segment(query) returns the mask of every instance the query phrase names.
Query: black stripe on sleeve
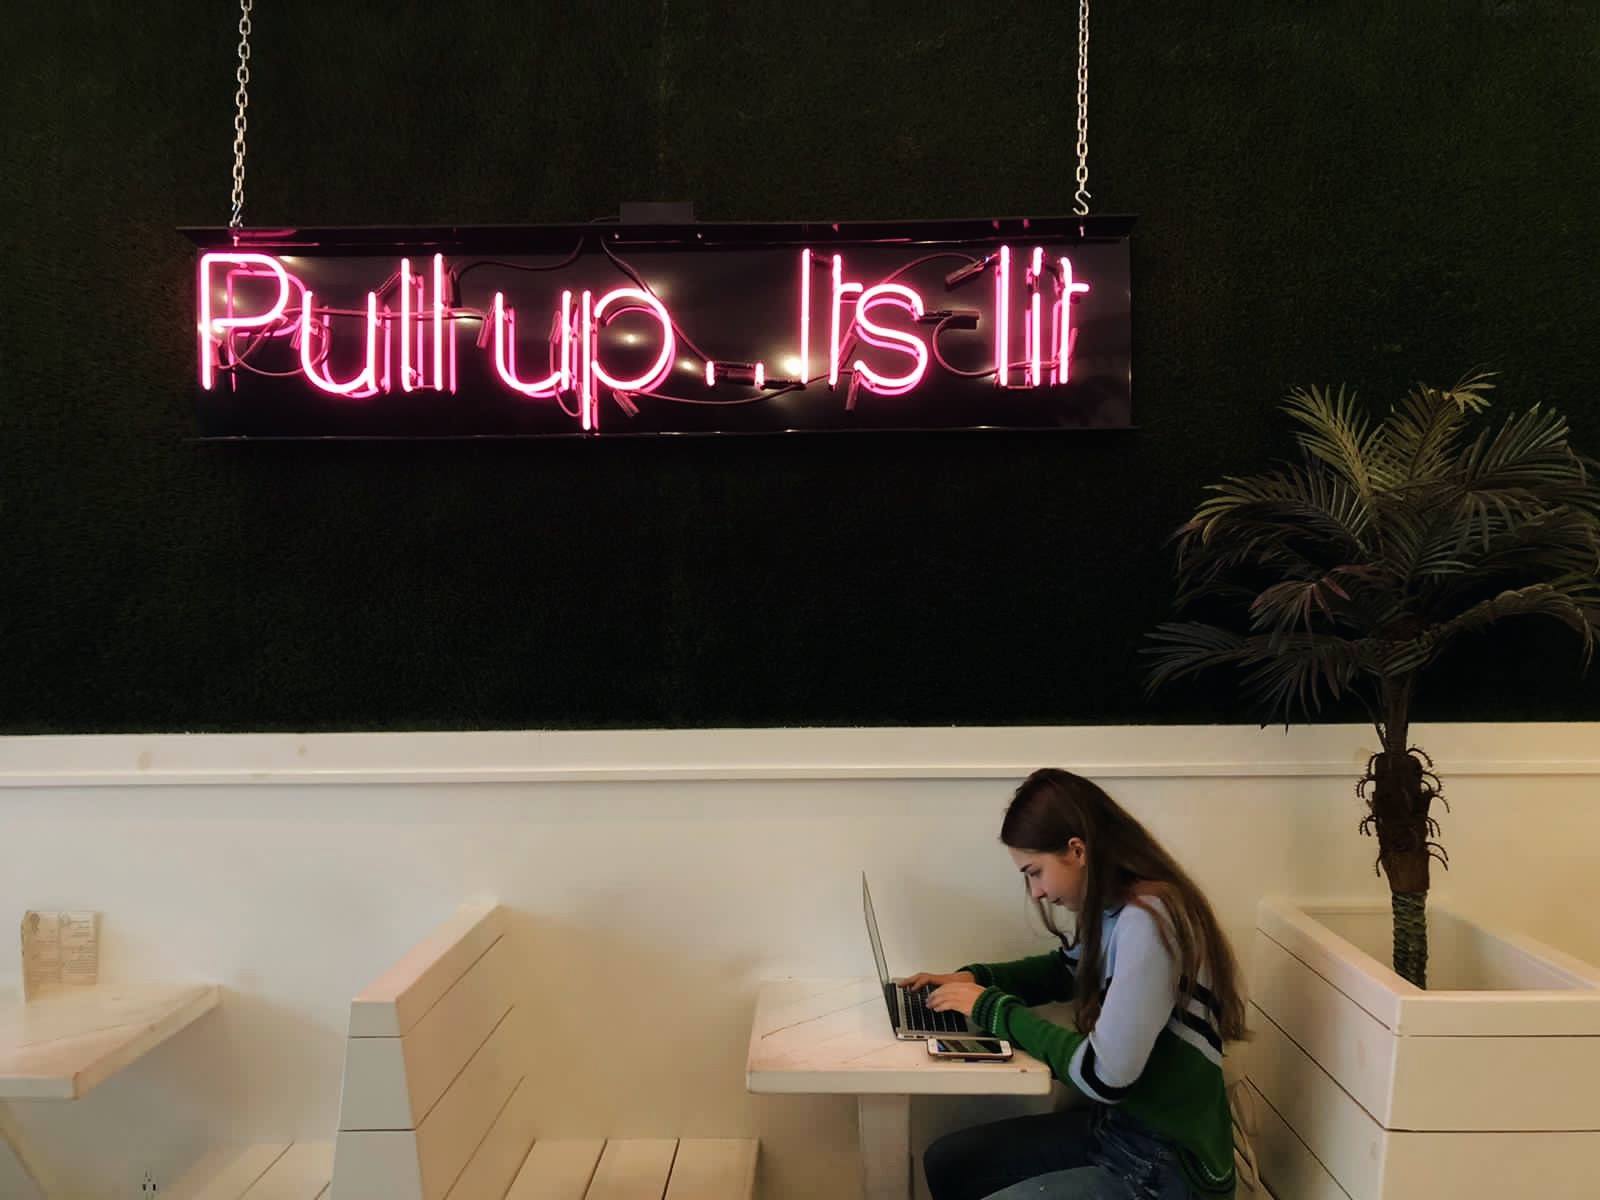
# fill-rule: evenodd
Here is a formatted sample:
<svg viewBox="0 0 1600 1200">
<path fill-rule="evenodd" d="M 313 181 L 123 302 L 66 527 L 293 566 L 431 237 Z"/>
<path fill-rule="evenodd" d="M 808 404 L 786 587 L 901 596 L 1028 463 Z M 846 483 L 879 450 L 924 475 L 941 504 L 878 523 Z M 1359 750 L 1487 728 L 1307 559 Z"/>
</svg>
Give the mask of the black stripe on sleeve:
<svg viewBox="0 0 1600 1200">
<path fill-rule="evenodd" d="M 1081 1065 L 1081 1070 L 1084 1081 L 1096 1094 L 1113 1103 L 1123 1099 L 1131 1089 L 1131 1085 L 1127 1087 L 1115 1087 L 1105 1084 L 1099 1077 L 1095 1069 L 1095 1052 L 1092 1041 L 1084 1042 L 1084 1053 Z"/>
</svg>

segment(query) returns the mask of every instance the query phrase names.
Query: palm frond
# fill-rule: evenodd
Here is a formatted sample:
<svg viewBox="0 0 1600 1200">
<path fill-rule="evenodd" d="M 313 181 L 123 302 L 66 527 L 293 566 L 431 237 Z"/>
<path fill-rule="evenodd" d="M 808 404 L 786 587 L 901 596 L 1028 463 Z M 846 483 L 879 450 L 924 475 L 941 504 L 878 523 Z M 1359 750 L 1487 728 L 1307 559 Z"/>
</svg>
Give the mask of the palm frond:
<svg viewBox="0 0 1600 1200">
<path fill-rule="evenodd" d="M 1146 688 L 1151 692 L 1164 684 L 1225 665 L 1245 668 L 1244 685 L 1247 692 L 1287 719 L 1297 701 L 1307 713 L 1320 708 L 1325 696 L 1336 701 L 1348 693 L 1363 672 L 1371 673 L 1371 642 L 1321 634 L 1265 634 L 1241 635 L 1214 625 L 1198 622 L 1168 622 L 1149 634 L 1156 646 L 1142 648 L 1140 652 L 1155 659 Z"/>
<path fill-rule="evenodd" d="M 1545 503 L 1527 493 L 1495 492 L 1465 492 L 1454 500 L 1444 525 L 1434 525 L 1423 561 L 1448 550 L 1449 557 L 1470 563 L 1493 555 L 1499 546 L 1537 535 L 1547 529 L 1561 542 L 1569 526 L 1600 530 L 1600 518 L 1575 505 Z"/>
<path fill-rule="evenodd" d="M 1390 487 L 1404 487 L 1419 480 L 1433 479 L 1450 463 L 1456 438 L 1468 419 L 1487 408 L 1490 402 L 1485 393 L 1494 389 L 1494 374 L 1480 369 L 1469 372 L 1450 389 L 1438 389 L 1419 382 L 1381 424 L 1382 434 L 1374 450 L 1382 457 Z"/>
<path fill-rule="evenodd" d="M 1415 574 L 1418 564 L 1439 528 L 1450 523 L 1450 519 L 1426 493 L 1435 490 L 1412 485 L 1402 489 L 1385 492 L 1377 498 L 1374 507 L 1373 561 L 1382 566 L 1401 588 Z"/>
<path fill-rule="evenodd" d="M 1538 568 L 1542 565 L 1561 573 L 1600 569 L 1600 523 L 1574 507 L 1563 506 L 1527 512 L 1501 522 L 1500 527 L 1490 531 L 1488 541 L 1462 542 L 1458 531 L 1446 529 L 1428 543 L 1415 568 L 1418 579 L 1439 581 L 1468 576 L 1484 577 L 1520 567 Z"/>
<path fill-rule="evenodd" d="M 1505 489 L 1532 489 L 1568 483 L 1583 467 L 1567 445 L 1568 426 L 1564 415 L 1535 404 L 1522 414 L 1509 416 L 1496 430 L 1485 430 L 1461 454 L 1462 487 L 1470 492 L 1484 492 Z"/>
<path fill-rule="evenodd" d="M 1282 410 L 1303 427 L 1295 436 L 1299 445 L 1309 454 L 1325 463 L 1350 483 L 1360 497 L 1369 504 L 1377 485 L 1372 475 L 1373 462 L 1370 452 L 1372 440 L 1378 434 L 1366 412 L 1356 405 L 1356 396 L 1341 385 L 1336 395 L 1315 387 L 1293 389 L 1283 403 Z"/>
<path fill-rule="evenodd" d="M 1579 634 L 1582 647 L 1582 660 L 1586 669 L 1592 659 L 1596 638 L 1600 631 L 1600 585 L 1592 574 L 1573 575 L 1505 591 L 1473 605 L 1453 618 L 1437 624 L 1409 644 L 1408 650 L 1397 662 L 1401 669 L 1414 670 L 1435 658 L 1448 642 L 1464 633 L 1480 630 L 1506 617 L 1522 615 L 1543 615 L 1553 617 Z"/>
<path fill-rule="evenodd" d="M 1180 567 L 1177 575 L 1176 602 L 1180 608 L 1201 597 L 1214 601 L 1224 599 L 1243 601 L 1241 608 L 1247 608 L 1260 592 L 1259 584 L 1252 586 L 1245 581 L 1248 575 L 1262 575 L 1301 580 L 1320 577 L 1325 568 L 1307 558 L 1286 543 L 1280 545 L 1274 536 L 1265 534 L 1259 539 L 1254 538 L 1231 550 L 1220 547 L 1203 558 L 1192 558 Z"/>
<path fill-rule="evenodd" d="M 1337 621 L 1353 603 L 1352 593 L 1385 577 L 1380 569 L 1370 565 L 1344 564 L 1323 572 L 1315 578 L 1297 578 L 1280 581 L 1262 590 L 1250 604 L 1248 612 L 1252 631 L 1287 631 L 1298 627 L 1313 633 L 1313 617 L 1319 612 L 1330 622 Z"/>
<path fill-rule="evenodd" d="M 1365 533 L 1371 517 L 1366 505 L 1348 483 L 1327 471 L 1287 463 L 1275 471 L 1251 476 L 1226 476 L 1222 482 L 1205 488 L 1211 495 L 1202 502 L 1191 519 L 1177 531 L 1180 564 L 1212 544 L 1225 545 L 1231 554 L 1241 534 L 1272 531 L 1276 536 L 1265 540 L 1279 546 L 1291 535 L 1302 544 L 1321 544 L 1332 561 L 1366 554 Z"/>
<path fill-rule="evenodd" d="M 1367 642 L 1327 635 L 1297 634 L 1271 638 L 1274 653 L 1260 661 L 1246 674 L 1243 683 L 1246 693 L 1262 703 L 1267 712 L 1288 720 L 1297 706 L 1306 717 L 1320 711 L 1325 696 L 1335 702 L 1345 695 L 1363 672 L 1369 668 Z"/>
<path fill-rule="evenodd" d="M 1520 414 L 1510 413 L 1497 429 L 1491 431 L 1481 456 L 1471 452 L 1464 456 L 1469 466 L 1475 459 L 1488 471 L 1519 463 L 1553 450 L 1562 462 L 1571 456 L 1566 444 L 1568 427 L 1564 414 L 1535 403 Z"/>
<path fill-rule="evenodd" d="M 1249 662 L 1266 652 L 1265 637 L 1250 638 L 1203 622 L 1167 622 L 1158 626 L 1148 637 L 1158 645 L 1141 648 L 1140 653 L 1155 659 L 1148 678 L 1147 691 L 1152 692 L 1165 684 L 1217 666 Z"/>
<path fill-rule="evenodd" d="M 1471 368 L 1445 395 L 1463 412 L 1477 413 L 1486 409 L 1491 403 L 1484 393 L 1496 389 L 1492 381 L 1499 373 L 1482 367 Z"/>
</svg>

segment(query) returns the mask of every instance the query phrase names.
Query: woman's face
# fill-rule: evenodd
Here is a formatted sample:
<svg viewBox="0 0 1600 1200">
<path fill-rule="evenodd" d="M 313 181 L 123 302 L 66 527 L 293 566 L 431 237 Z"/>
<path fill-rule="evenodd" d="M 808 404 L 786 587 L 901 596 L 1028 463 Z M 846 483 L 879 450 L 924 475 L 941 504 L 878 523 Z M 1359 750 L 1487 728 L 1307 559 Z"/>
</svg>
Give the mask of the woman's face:
<svg viewBox="0 0 1600 1200">
<path fill-rule="evenodd" d="M 1019 870 L 1028 881 L 1029 895 L 1036 900 L 1044 900 L 1063 907 L 1074 913 L 1081 911 L 1087 879 L 1086 848 L 1081 838 L 1071 838 L 1064 853 L 1028 851 L 1008 847 L 1008 851 Z"/>
</svg>

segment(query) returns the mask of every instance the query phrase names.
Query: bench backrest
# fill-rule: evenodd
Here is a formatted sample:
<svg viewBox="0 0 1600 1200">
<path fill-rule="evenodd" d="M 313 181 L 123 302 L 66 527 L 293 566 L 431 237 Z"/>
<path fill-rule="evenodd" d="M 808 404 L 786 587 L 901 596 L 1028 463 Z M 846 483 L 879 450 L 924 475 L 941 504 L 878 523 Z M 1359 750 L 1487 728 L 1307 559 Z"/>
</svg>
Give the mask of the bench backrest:
<svg viewBox="0 0 1600 1200">
<path fill-rule="evenodd" d="M 351 1002 L 330 1200 L 473 1200 L 505 1197 L 534 1140 L 530 1021 L 517 980 L 523 968 L 507 935 L 507 914 L 500 905 L 465 907 L 420 942 Z"/>
</svg>

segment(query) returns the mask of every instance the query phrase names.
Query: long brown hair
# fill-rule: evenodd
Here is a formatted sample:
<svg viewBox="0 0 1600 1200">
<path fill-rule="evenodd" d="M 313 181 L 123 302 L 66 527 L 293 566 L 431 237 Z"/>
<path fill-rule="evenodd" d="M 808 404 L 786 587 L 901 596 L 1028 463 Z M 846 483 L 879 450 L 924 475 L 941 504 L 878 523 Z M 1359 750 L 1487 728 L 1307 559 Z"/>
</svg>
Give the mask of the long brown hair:
<svg viewBox="0 0 1600 1200">
<path fill-rule="evenodd" d="M 1193 998 L 1202 965 L 1210 969 L 1210 986 L 1220 1010 L 1215 1013 L 1224 1040 L 1243 1040 L 1248 1036 L 1237 959 L 1204 894 L 1158 841 L 1094 782 L 1064 770 L 1044 767 L 1031 773 L 1015 791 L 1003 821 L 1000 840 L 1008 847 L 1028 853 L 1065 853 L 1072 838 L 1080 838 L 1087 848 L 1085 895 L 1071 942 L 1054 923 L 1047 900 L 1038 905 L 1045 926 L 1066 944 L 1081 945 L 1076 981 L 1076 1023 L 1080 1032 L 1088 1034 L 1097 1022 L 1101 1004 L 1102 914 L 1106 909 L 1129 903 L 1152 913 L 1164 945 L 1180 961 L 1183 1003 Z M 1165 907 L 1165 920 L 1149 902 L 1159 898 Z"/>
</svg>

